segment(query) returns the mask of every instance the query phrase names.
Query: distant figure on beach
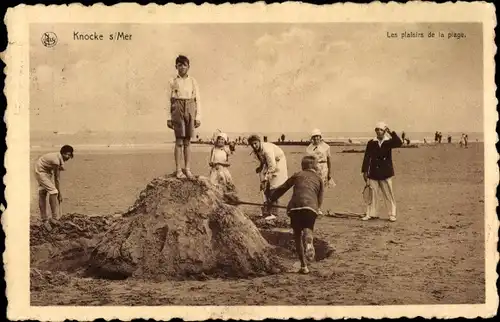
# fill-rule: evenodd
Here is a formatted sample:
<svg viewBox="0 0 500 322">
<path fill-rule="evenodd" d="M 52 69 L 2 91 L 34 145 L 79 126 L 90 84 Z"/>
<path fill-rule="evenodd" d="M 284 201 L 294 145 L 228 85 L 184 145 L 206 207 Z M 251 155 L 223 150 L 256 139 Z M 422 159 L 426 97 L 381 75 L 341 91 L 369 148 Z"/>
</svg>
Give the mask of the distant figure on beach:
<svg viewBox="0 0 500 322">
<path fill-rule="evenodd" d="M 372 218 L 378 218 L 377 212 L 378 200 L 378 196 L 381 192 L 385 201 L 390 206 L 389 221 L 396 221 L 396 203 L 393 190 L 392 179 L 394 175 L 394 170 L 392 158 L 392 149 L 402 147 L 402 142 L 395 132 L 390 130 L 388 126 L 383 122 L 378 122 L 375 127 L 376 137 L 368 142 L 366 148 L 361 171 L 366 184 L 370 186 L 372 190 L 372 198 L 371 202 L 367 207 L 366 215 L 361 219 L 366 221 Z"/>
<path fill-rule="evenodd" d="M 229 143 L 229 149 L 231 154 L 234 154 L 236 147 L 236 142 L 232 141 L 230 142 Z"/>
<path fill-rule="evenodd" d="M 253 134 L 248 138 L 248 142 L 260 164 L 256 171 L 260 179 L 260 189 L 263 193 L 266 201 L 268 201 L 270 196 L 276 188 L 283 184 L 288 179 L 287 162 L 286 157 L 282 149 L 270 142 L 262 142 L 260 136 Z M 271 215 L 271 218 L 276 216 L 278 208 L 272 206 L 277 205 L 278 201 L 276 200 L 262 208 L 263 216 Z"/>
<path fill-rule="evenodd" d="M 285 142 L 285 134 L 282 134 L 281 137 L 281 142 Z"/>
<path fill-rule="evenodd" d="M 461 138 L 459 143 L 460 145 L 460 147 L 464 147 L 465 145 L 465 133 L 462 133 Z"/>
<path fill-rule="evenodd" d="M 169 87 L 169 97 L 167 109 L 169 116 L 167 123 L 169 128 L 174 130 L 176 140 L 174 153 L 176 166 L 176 170 L 175 174 L 177 178 L 193 178 L 190 168 L 191 151 L 190 142 L 196 128 L 201 125 L 201 113 L 200 96 L 197 82 L 194 78 L 188 75 L 190 64 L 189 60 L 186 56 L 180 55 L 176 58 L 175 65 L 178 72 L 177 76 L 170 80 Z M 184 158 L 184 168 L 182 168 L 182 158 Z"/>
<path fill-rule="evenodd" d="M 334 186 L 331 174 L 331 157 L 330 146 L 322 140 L 322 132 L 318 129 L 314 129 L 311 133 L 311 142 L 306 149 L 306 154 L 309 155 L 315 156 L 318 162 L 319 173 L 323 181 L 324 187 Z"/>
<path fill-rule="evenodd" d="M 435 142 L 437 143 L 441 143 L 442 141 L 442 133 L 438 131 L 437 131 L 435 135 Z"/>
<path fill-rule="evenodd" d="M 465 134 L 464 140 L 465 146 L 466 147 L 468 147 L 468 134 Z"/>
<path fill-rule="evenodd" d="M 65 162 L 73 158 L 74 149 L 69 145 L 64 145 L 59 152 L 46 153 L 37 159 L 34 167 L 35 177 L 38 183 L 39 207 L 41 218 L 46 229 L 50 231 L 52 229 L 51 224 L 56 223 L 59 218 L 59 205 L 63 200 L 63 198 L 60 187 L 60 172 L 65 170 L 64 169 Z M 50 218 L 47 214 L 47 193 L 52 216 Z"/>
<path fill-rule="evenodd" d="M 235 189 L 231 174 L 230 173 L 228 168 L 230 167 L 229 158 L 230 151 L 226 147 L 228 136 L 224 133 L 220 132 L 216 134 L 214 147 L 211 150 L 209 165 L 210 167 L 210 172 L 209 176 L 211 184 L 222 186 L 225 191 L 234 191 Z"/>
<path fill-rule="evenodd" d="M 448 135 L 447 140 L 448 143 L 451 143 L 452 142 L 452 138 L 451 135 Z"/>
<path fill-rule="evenodd" d="M 263 138 L 264 142 L 268 142 L 268 140 L 267 136 L 264 136 Z"/>
<path fill-rule="evenodd" d="M 427 145 L 427 141 L 425 137 L 423 141 L 425 145 L 426 143 Z"/>
<path fill-rule="evenodd" d="M 404 131 L 403 130 L 401 137 L 402 141 L 405 142 L 406 140 L 405 141 L 406 135 Z"/>
</svg>

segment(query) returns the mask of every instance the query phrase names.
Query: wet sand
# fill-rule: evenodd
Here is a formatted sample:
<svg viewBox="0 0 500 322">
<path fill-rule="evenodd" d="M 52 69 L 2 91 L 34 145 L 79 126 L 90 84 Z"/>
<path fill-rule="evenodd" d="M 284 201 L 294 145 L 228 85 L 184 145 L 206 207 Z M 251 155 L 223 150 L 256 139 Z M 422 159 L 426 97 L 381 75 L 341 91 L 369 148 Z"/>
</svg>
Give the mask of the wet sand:
<svg viewBox="0 0 500 322">
<path fill-rule="evenodd" d="M 485 303 L 484 258 L 484 153 L 482 144 L 472 143 L 467 150 L 455 144 L 395 150 L 394 156 L 396 175 L 394 183 L 398 209 L 398 222 L 388 222 L 382 208 L 381 219 L 363 222 L 358 219 L 321 217 L 317 221 L 315 235 L 331 244 L 335 250 L 332 256 L 311 265 L 311 273 L 307 276 L 287 273 L 250 279 L 163 282 L 159 283 L 130 279 L 122 281 L 74 278 L 62 285 L 50 284 L 31 292 L 31 305 L 314 305 L 458 304 Z M 76 157 L 67 164 L 67 170 L 62 177 L 63 205 L 65 213 L 79 213 L 89 215 L 108 215 L 126 210 L 149 181 L 174 170 L 172 149 L 142 149 L 138 150 L 75 152 Z M 333 156 L 332 160 L 334 179 L 338 185 L 325 193 L 325 210 L 364 212 L 361 194 L 363 183 L 360 171 L 363 153 L 337 153 L 347 148 L 332 148 Z M 262 201 L 258 189 L 258 179 L 254 171 L 257 164 L 246 147 L 237 147 L 230 169 L 242 200 L 254 202 Z M 208 175 L 208 151 L 203 148 L 194 148 L 192 170 L 201 175 Z M 288 159 L 289 175 L 299 169 L 304 147 L 283 147 Z M 31 190 L 31 216 L 38 216 L 36 183 L 32 177 Z M 247 214 L 253 215 L 259 210 L 255 207 L 240 206 Z M 32 163 L 39 153 L 32 152 Z M 281 201 L 288 201 L 289 193 Z"/>
</svg>

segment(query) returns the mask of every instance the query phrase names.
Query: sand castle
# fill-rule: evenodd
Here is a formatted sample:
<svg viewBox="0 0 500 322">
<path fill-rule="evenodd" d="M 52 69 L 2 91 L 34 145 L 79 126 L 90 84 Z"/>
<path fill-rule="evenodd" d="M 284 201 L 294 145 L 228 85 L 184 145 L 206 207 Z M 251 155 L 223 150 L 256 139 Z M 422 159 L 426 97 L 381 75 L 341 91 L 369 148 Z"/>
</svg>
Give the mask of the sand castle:
<svg viewBox="0 0 500 322">
<path fill-rule="evenodd" d="M 135 203 L 124 216 L 123 220 L 109 229 L 95 248 L 89 260 L 93 268 L 107 275 L 120 275 L 154 279 L 185 278 L 202 274 L 211 276 L 232 277 L 245 277 L 254 275 L 275 273 L 279 272 L 281 266 L 277 257 L 273 252 L 273 247 L 268 244 L 252 221 L 237 208 L 224 203 L 223 192 L 203 178 L 192 180 L 181 180 L 171 177 L 161 177 L 155 179 L 143 190 Z"/>
<path fill-rule="evenodd" d="M 155 280 L 176 279 L 186 279 L 206 277 L 243 278 L 278 273 L 284 268 L 282 255 L 283 251 L 268 243 L 252 220 L 236 207 L 225 203 L 224 192 L 202 177 L 192 180 L 181 180 L 168 176 L 153 179 L 141 193 L 133 205 L 121 216 L 89 216 L 73 214 L 64 215 L 52 231 L 47 232 L 40 223 L 31 223 L 31 267 L 38 270 L 35 277 L 44 271 L 63 271 L 80 275 L 110 279 L 121 279 L 133 277 Z"/>
</svg>

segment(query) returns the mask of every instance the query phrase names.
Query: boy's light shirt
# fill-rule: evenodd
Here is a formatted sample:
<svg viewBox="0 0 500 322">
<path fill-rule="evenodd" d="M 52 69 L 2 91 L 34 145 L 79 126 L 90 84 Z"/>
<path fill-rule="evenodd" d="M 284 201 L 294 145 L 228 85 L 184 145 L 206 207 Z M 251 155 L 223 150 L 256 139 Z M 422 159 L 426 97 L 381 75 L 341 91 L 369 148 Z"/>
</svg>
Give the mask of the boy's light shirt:
<svg viewBox="0 0 500 322">
<path fill-rule="evenodd" d="M 196 99 L 196 104 L 197 108 L 196 119 L 197 121 L 201 121 L 201 104 L 200 93 L 198 85 L 196 80 L 192 77 L 188 75 L 185 78 L 178 75 L 171 79 L 169 83 L 169 96 L 167 100 L 167 112 L 170 120 L 172 118 L 171 111 L 171 98 L 184 99 Z"/>
<path fill-rule="evenodd" d="M 42 172 L 50 174 L 52 174 L 53 170 L 57 170 L 62 171 L 64 170 L 64 164 L 65 164 L 61 154 L 58 152 L 51 152 L 53 153 L 48 153 L 40 157 L 37 161 L 35 165 L 35 171 L 38 172 Z"/>
</svg>

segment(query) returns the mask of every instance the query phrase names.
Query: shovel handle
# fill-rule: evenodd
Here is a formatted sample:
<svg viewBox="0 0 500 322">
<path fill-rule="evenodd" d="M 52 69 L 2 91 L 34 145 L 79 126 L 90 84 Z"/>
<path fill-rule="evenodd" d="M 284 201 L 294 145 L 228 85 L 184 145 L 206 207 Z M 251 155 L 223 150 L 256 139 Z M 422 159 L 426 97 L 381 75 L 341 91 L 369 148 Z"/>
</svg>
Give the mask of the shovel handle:
<svg viewBox="0 0 500 322">
<path fill-rule="evenodd" d="M 330 212 L 326 214 L 324 214 L 324 216 L 329 217 L 362 217 L 366 214 L 362 213 L 357 213 L 345 211 L 336 211 L 334 212 Z M 243 201 L 239 201 L 235 204 L 238 205 L 245 205 L 260 206 L 260 207 L 264 206 L 263 204 L 248 202 Z M 283 209 L 287 209 L 287 207 L 286 206 L 282 206 L 276 205 L 278 206 L 271 206 L 273 207 Z"/>
<path fill-rule="evenodd" d="M 58 209 L 59 207 L 59 218 L 63 217 L 62 216 L 63 211 L 62 208 L 62 202 L 58 201 L 59 205 Z"/>
<path fill-rule="evenodd" d="M 243 201 L 239 201 L 238 200 L 237 205 L 247 205 L 258 206 L 263 207 L 264 205 L 264 204 L 248 202 Z M 284 206 L 274 205 L 276 206 L 269 206 L 275 208 L 285 209 L 288 207 Z"/>
</svg>

